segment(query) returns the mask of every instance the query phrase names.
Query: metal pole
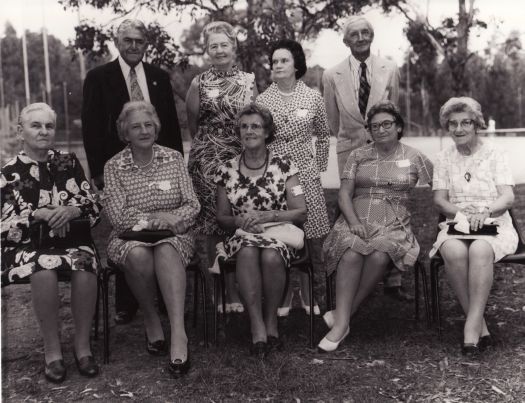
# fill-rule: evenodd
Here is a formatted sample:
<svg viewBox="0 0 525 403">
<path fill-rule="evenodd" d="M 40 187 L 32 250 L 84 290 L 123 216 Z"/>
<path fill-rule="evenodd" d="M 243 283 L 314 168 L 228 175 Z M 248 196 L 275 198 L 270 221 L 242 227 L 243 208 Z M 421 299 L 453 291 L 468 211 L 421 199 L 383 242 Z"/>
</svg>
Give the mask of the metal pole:
<svg viewBox="0 0 525 403">
<path fill-rule="evenodd" d="M 43 39 L 44 54 L 45 74 L 45 86 L 47 97 L 46 102 L 52 107 L 51 84 L 50 74 L 49 57 L 48 50 L 47 33 L 47 29 L 44 27 L 42 31 Z"/>
<path fill-rule="evenodd" d="M 411 51 L 410 47 L 407 54 L 406 71 L 407 69 L 406 90 L 406 106 L 407 126 L 408 132 L 410 132 L 411 116 L 411 109 L 410 88 L 410 55 Z"/>
<path fill-rule="evenodd" d="M 65 129 L 66 139 L 67 149 L 69 153 L 70 151 L 70 139 L 69 120 L 68 103 L 68 99 L 67 82 L 63 80 L 63 93 L 64 103 L 65 125 Z"/>
<path fill-rule="evenodd" d="M 23 30 L 22 37 L 23 62 L 24 73 L 25 91 L 26 105 L 30 105 L 30 95 L 29 80 L 28 69 L 27 50 L 26 35 L 25 30 Z"/>
<path fill-rule="evenodd" d="M 4 88 L 3 69 L 2 64 L 2 39 L 0 36 L 0 108 L 4 108 L 5 107 Z"/>
</svg>

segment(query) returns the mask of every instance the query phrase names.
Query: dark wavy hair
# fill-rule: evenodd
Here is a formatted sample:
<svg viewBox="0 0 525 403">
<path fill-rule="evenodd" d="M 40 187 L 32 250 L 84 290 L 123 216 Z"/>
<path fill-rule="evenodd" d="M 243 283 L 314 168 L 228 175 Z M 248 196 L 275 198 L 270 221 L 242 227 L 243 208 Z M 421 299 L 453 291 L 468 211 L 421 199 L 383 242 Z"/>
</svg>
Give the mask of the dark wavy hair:
<svg viewBox="0 0 525 403">
<path fill-rule="evenodd" d="M 301 44 L 294 40 L 287 39 L 283 39 L 273 44 L 270 54 L 270 68 L 273 69 L 273 61 L 272 61 L 274 52 L 279 49 L 285 49 L 289 51 L 292 55 L 294 62 L 294 66 L 296 69 L 295 78 L 297 79 L 301 78 L 305 74 L 307 70 L 305 54 Z"/>
<path fill-rule="evenodd" d="M 259 104 L 251 103 L 247 105 L 237 114 L 236 121 L 235 131 L 240 137 L 240 121 L 243 116 L 252 115 L 258 115 L 262 118 L 263 122 L 263 127 L 266 132 L 268 136 L 265 141 L 266 145 L 267 144 L 271 143 L 275 138 L 276 127 L 274 123 L 273 117 L 269 109 Z"/>
<path fill-rule="evenodd" d="M 401 130 L 398 134 L 398 139 L 403 138 L 404 124 L 404 120 L 402 116 L 398 107 L 392 102 L 388 100 L 384 100 L 377 103 L 373 105 L 370 109 L 367 114 L 367 129 L 370 130 L 371 121 L 374 116 L 380 113 L 387 113 L 391 115 L 394 119 L 397 126 L 401 128 Z"/>
</svg>

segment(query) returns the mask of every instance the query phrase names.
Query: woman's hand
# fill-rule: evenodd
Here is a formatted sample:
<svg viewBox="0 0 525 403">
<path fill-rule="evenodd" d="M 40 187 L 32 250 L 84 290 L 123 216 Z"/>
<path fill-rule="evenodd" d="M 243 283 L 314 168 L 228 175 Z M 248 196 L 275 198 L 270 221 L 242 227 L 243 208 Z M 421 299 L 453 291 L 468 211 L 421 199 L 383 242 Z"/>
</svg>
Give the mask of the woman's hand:
<svg viewBox="0 0 525 403">
<path fill-rule="evenodd" d="M 468 215 L 468 219 L 470 224 L 470 228 L 472 231 L 476 231 L 482 228 L 486 219 L 490 217 L 490 214 L 488 209 L 486 209 L 482 212 L 478 212 L 469 216 Z"/>
<path fill-rule="evenodd" d="M 360 223 L 356 223 L 358 224 L 354 224 L 350 225 L 350 232 L 358 236 L 363 239 L 366 239 L 368 236 L 365 226 Z"/>
<path fill-rule="evenodd" d="M 64 226 L 72 220 L 80 216 L 80 209 L 76 207 L 72 206 L 59 206 L 49 205 L 44 208 L 37 209 L 34 214 L 34 218 L 39 221 L 46 221 L 51 229 L 56 230 Z"/>
<path fill-rule="evenodd" d="M 158 212 L 160 213 L 155 213 L 151 216 L 154 220 L 158 220 L 165 224 L 162 228 L 157 229 L 169 229 L 175 234 L 182 234 L 186 232 L 188 228 L 183 218 L 174 215 L 166 212 Z"/>
</svg>

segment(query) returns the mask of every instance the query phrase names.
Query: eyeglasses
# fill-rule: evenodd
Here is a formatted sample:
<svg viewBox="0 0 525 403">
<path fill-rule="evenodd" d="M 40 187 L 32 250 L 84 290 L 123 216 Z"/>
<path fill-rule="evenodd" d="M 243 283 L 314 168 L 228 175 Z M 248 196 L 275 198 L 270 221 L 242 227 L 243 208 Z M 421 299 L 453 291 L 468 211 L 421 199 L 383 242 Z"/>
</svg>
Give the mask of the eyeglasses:
<svg viewBox="0 0 525 403">
<path fill-rule="evenodd" d="M 451 131 L 457 129 L 459 125 L 462 129 L 468 129 L 472 127 L 474 123 L 474 120 L 470 119 L 466 119 L 459 122 L 455 121 L 451 121 L 453 120 L 447 122 L 447 127 L 449 131 Z"/>
<path fill-rule="evenodd" d="M 378 132 L 380 128 L 381 127 L 386 130 L 390 129 L 395 122 L 395 121 L 390 120 L 386 120 L 378 123 L 371 123 L 369 127 L 372 132 Z"/>
<path fill-rule="evenodd" d="M 255 131 L 258 131 L 263 129 L 263 126 L 260 124 L 256 123 L 248 124 L 243 123 L 239 125 L 241 130 L 246 130 L 251 129 Z"/>
</svg>

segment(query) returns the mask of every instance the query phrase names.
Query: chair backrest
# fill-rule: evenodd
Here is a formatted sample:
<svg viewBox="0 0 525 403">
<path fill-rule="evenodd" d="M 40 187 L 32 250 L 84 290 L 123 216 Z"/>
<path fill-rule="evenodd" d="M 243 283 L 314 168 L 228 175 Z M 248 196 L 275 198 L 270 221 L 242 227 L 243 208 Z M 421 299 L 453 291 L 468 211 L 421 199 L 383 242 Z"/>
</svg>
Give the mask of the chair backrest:
<svg viewBox="0 0 525 403">
<path fill-rule="evenodd" d="M 514 228 L 515 228 L 519 238 L 518 245 L 517 249 L 515 253 L 521 253 L 525 252 L 525 237 L 523 233 L 522 229 L 518 222 L 516 218 L 516 213 L 515 209 L 509 209 L 509 214 L 511 218 Z"/>
</svg>

